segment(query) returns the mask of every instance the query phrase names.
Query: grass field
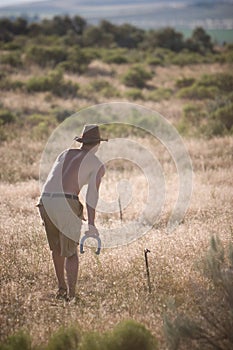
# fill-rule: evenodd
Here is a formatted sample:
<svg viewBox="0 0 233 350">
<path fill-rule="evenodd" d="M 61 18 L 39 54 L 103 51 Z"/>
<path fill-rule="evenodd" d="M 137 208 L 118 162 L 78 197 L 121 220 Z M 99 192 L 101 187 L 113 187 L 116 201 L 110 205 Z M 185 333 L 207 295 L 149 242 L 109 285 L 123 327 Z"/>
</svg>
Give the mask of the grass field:
<svg viewBox="0 0 233 350">
<path fill-rule="evenodd" d="M 114 328 L 120 321 L 132 319 L 144 325 L 158 341 L 158 349 L 178 349 L 178 347 L 169 347 L 164 327 L 164 317 L 171 312 L 181 312 L 201 322 L 203 318 L 198 307 L 198 300 L 209 306 L 211 324 L 220 315 L 216 305 L 216 298 L 222 296 L 215 289 L 211 280 L 203 271 L 211 238 L 217 235 L 225 248 L 233 241 L 232 207 L 233 203 L 233 132 L 232 112 L 233 104 L 232 47 L 218 47 L 215 54 L 198 54 L 185 50 L 179 53 L 159 48 L 152 52 L 129 50 L 101 49 L 101 58 L 94 58 L 84 71 L 72 73 L 68 70 L 60 71 L 59 66 L 43 65 L 29 61 L 22 49 L 20 63 L 13 44 L 19 49 L 20 39 L 30 47 L 30 39 L 20 36 L 15 43 L 7 44 L 0 50 L 6 60 L 1 64 L 0 128 L 0 237 L 1 241 L 0 268 L 1 273 L 0 308 L 0 342 L 22 329 L 30 334 L 35 349 L 45 350 L 48 339 L 62 326 L 75 325 L 83 332 L 97 331 L 102 334 Z M 165 201 L 158 219 L 146 234 L 134 233 L 139 238 L 130 244 L 104 249 L 97 258 L 92 248 L 87 248 L 85 254 L 80 256 L 80 267 L 78 279 L 76 303 L 72 304 L 55 300 L 56 284 L 51 256 L 36 204 L 39 196 L 39 171 L 42 154 L 51 133 L 66 117 L 91 106 L 109 102 L 128 102 L 159 113 L 181 132 L 184 144 L 190 155 L 193 171 L 192 195 L 187 212 L 176 229 L 168 234 L 167 225 L 178 195 L 179 179 L 174 161 L 163 145 L 149 137 L 143 138 L 141 134 L 127 135 L 126 140 L 132 140 L 153 154 L 160 166 L 165 183 Z M 118 200 L 117 184 L 126 179 L 129 184 L 124 193 L 125 197 L 132 191 L 127 205 L 123 210 L 123 222 L 121 223 L 119 213 L 98 212 L 96 225 L 101 228 L 119 229 L 137 219 L 147 198 L 148 182 L 142 170 L 128 162 L 117 159 L 106 163 L 106 172 L 101 185 L 99 197 L 108 204 Z M 136 88 L 124 80 L 126 74 L 132 73 L 133 62 L 141 64 L 141 73 L 150 72 L 145 84 Z M 149 294 L 144 256 L 144 248 L 151 250 L 148 256 L 152 290 Z M 114 52 L 124 61 L 120 64 L 107 63 L 106 58 Z M 144 122 L 136 112 L 130 122 Z M 154 129 L 153 118 L 147 118 L 148 130 Z M 156 178 L 153 187 L 160 193 L 159 185 Z M 179 349 L 187 349 L 186 345 L 180 344 Z M 124 115 L 123 110 L 119 108 L 117 114 Z M 226 319 L 223 309 L 221 313 L 222 320 Z M 46 91 L 48 82 L 53 86 Z M 215 327 L 210 336 L 215 336 Z M 13 350 L 4 346 L 2 350 Z M 61 89 L 56 89 L 60 83 Z"/>
<path fill-rule="evenodd" d="M 208 140 L 184 140 L 191 155 L 195 177 L 192 198 L 189 209 L 183 221 L 175 231 L 168 235 L 166 231 L 166 223 L 171 209 L 168 201 L 158 223 L 148 234 L 130 245 L 112 249 L 106 249 L 97 258 L 90 249 L 80 257 L 80 269 L 77 290 L 77 305 L 70 305 L 55 301 L 54 296 L 56 288 L 53 267 L 43 228 L 35 205 L 39 194 L 38 181 L 34 179 L 28 180 L 20 180 L 13 184 L 4 181 L 0 183 L 1 209 L 0 229 L 1 235 L 1 334 L 2 340 L 20 328 L 30 331 L 34 344 L 44 344 L 52 333 L 64 325 L 77 324 L 79 328 L 87 331 L 94 330 L 103 332 L 110 329 L 119 321 L 130 318 L 142 323 L 159 339 L 159 349 L 167 349 L 163 329 L 163 316 L 171 303 L 192 315 L 196 315 L 194 283 L 201 287 L 208 287 L 208 279 L 204 278 L 200 266 L 208 248 L 211 235 L 219 235 L 224 245 L 232 239 L 232 209 L 233 187 L 232 170 L 233 140 L 229 137 Z M 122 176 L 111 168 L 101 187 L 101 196 L 108 198 L 109 185 L 115 186 L 114 181 Z M 152 293 L 148 294 L 144 256 L 144 247 L 152 250 L 148 256 L 152 287 Z M 168 170 L 166 175 L 168 183 L 168 197 L 173 201 L 174 172 Z M 16 171 L 21 165 L 21 159 L 14 158 L 14 153 L 8 152 L 12 170 Z M 25 145 L 30 146 L 30 155 L 39 152 L 40 148 L 24 138 Z M 130 171 L 130 182 L 138 181 L 138 173 Z M 102 225 L 106 219 L 98 213 L 97 224 Z M 133 217 L 139 214 L 133 206 L 129 214 Z M 7 152 L 8 144 L 0 147 L 3 154 Z M 112 218 L 112 226 L 116 220 L 120 218 Z"/>
</svg>

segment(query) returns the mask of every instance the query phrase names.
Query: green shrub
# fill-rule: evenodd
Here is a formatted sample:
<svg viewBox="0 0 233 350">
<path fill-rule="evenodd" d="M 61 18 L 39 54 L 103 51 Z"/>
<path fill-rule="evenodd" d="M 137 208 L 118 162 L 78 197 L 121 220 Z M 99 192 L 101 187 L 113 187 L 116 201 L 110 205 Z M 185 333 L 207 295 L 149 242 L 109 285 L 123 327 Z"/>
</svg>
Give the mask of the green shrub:
<svg viewBox="0 0 233 350">
<path fill-rule="evenodd" d="M 172 94 L 172 90 L 167 88 L 163 88 L 161 87 L 149 92 L 146 97 L 147 100 L 152 100 L 150 101 L 158 102 L 164 100 L 169 100 Z"/>
<path fill-rule="evenodd" d="M 185 104 L 183 108 L 182 116 L 180 120 L 177 125 L 176 124 L 178 130 L 181 134 L 188 135 L 193 135 L 198 136 L 202 133 L 201 128 L 203 124 L 203 122 L 206 122 L 207 118 L 207 114 L 205 110 L 203 110 L 203 108 L 198 105 L 189 104 Z"/>
<path fill-rule="evenodd" d="M 7 110 L 0 110 L 0 125 L 3 125 L 12 123 L 16 121 L 16 116 L 11 112 Z"/>
<path fill-rule="evenodd" d="M 91 51 L 86 49 L 82 49 L 78 46 L 76 46 L 69 49 L 68 53 L 67 58 L 65 62 L 63 62 L 58 66 L 60 67 L 66 71 L 76 73 L 83 73 L 87 70 L 88 66 L 93 59 L 96 55 L 94 51 Z"/>
<path fill-rule="evenodd" d="M 105 62 L 109 64 L 113 63 L 116 64 L 124 64 L 129 62 L 128 58 L 127 57 L 127 52 L 122 50 L 118 50 L 117 49 L 113 50 L 107 50 L 103 56 L 102 58 L 104 62 Z"/>
<path fill-rule="evenodd" d="M 182 313 L 172 311 L 171 315 L 167 314 L 164 321 L 166 338 L 170 349 L 175 350 L 179 348 L 202 349 L 233 349 L 232 327 L 233 321 L 233 247 L 230 240 L 226 249 L 218 237 L 212 237 L 209 250 L 206 255 L 203 262 L 203 271 L 211 286 L 205 289 L 200 286 L 196 286 L 195 298 L 195 303 L 198 310 L 198 315 L 192 318 Z"/>
<path fill-rule="evenodd" d="M 29 48 L 26 54 L 26 60 L 30 62 L 35 63 L 42 67 L 47 67 L 45 66 L 54 67 L 61 62 L 65 61 L 67 58 L 67 50 L 64 48 L 52 45 L 52 46 L 45 47 L 41 46 L 35 46 L 29 47 Z"/>
<path fill-rule="evenodd" d="M 123 77 L 123 82 L 126 86 L 142 88 L 146 85 L 146 82 L 152 78 L 152 73 L 144 69 L 145 68 L 141 65 L 133 65 Z"/>
<path fill-rule="evenodd" d="M 111 331 L 104 333 L 102 336 L 97 333 L 86 333 L 82 339 L 81 343 L 78 350 L 139 350 L 157 350 L 157 344 L 156 340 L 152 335 L 149 330 L 147 330 L 145 326 L 132 320 L 129 320 L 121 322 Z"/>
<path fill-rule="evenodd" d="M 107 340 L 108 334 L 102 335 L 96 332 L 87 332 L 89 333 L 85 333 L 81 340 L 78 350 L 111 350 L 111 347 L 108 347 L 109 345 Z"/>
<path fill-rule="evenodd" d="M 31 339 L 28 333 L 26 333 L 22 331 L 19 331 L 13 335 L 9 336 L 7 340 L 4 343 L 0 344 L 0 349 L 3 350 L 32 350 Z"/>
<path fill-rule="evenodd" d="M 159 57 L 155 56 L 149 56 L 147 59 L 147 63 L 152 66 L 163 66 L 164 64 L 163 59 Z"/>
<path fill-rule="evenodd" d="M 46 350 L 77 350 L 80 342 L 80 335 L 78 331 L 75 327 L 71 327 L 63 328 L 62 328 L 54 334 L 53 334 L 48 343 Z"/>
<path fill-rule="evenodd" d="M 67 118 L 74 114 L 75 112 L 71 110 L 65 109 L 58 109 L 53 112 L 57 121 L 60 122 L 62 122 Z"/>
<path fill-rule="evenodd" d="M 27 125 L 27 126 L 34 127 L 38 125 L 43 122 L 46 122 L 50 124 L 50 125 L 54 124 L 55 120 L 56 119 L 51 118 L 47 115 L 37 114 L 33 114 L 28 116 L 27 117 L 25 121 Z"/>
<path fill-rule="evenodd" d="M 219 108 L 214 112 L 213 112 L 211 116 L 213 120 L 217 120 L 221 122 L 227 130 L 232 130 L 233 126 L 233 103 L 228 103 L 224 106 Z"/>
<path fill-rule="evenodd" d="M 155 339 L 152 335 L 149 330 L 147 330 L 145 326 L 132 320 L 123 321 L 116 326 L 112 332 L 110 337 L 108 341 L 109 343 L 109 348 L 107 349 L 116 350 L 153 350 L 157 349 L 157 344 Z"/>
<path fill-rule="evenodd" d="M 181 78 L 183 79 L 178 79 L 175 84 L 178 89 L 183 88 L 191 86 L 194 84 L 195 80 L 194 78 Z"/>
<path fill-rule="evenodd" d="M 9 53 L 1 54 L 1 63 L 3 64 L 7 64 L 13 67 L 20 67 L 22 66 L 21 53 L 19 52 L 13 52 Z"/>
<path fill-rule="evenodd" d="M 194 64 L 207 63 L 209 60 L 204 56 L 197 53 L 186 50 L 183 50 L 183 51 L 173 56 L 173 57 L 170 62 L 171 63 L 180 66 L 184 66 Z"/>
<path fill-rule="evenodd" d="M 188 104 L 183 106 L 183 117 L 185 121 L 192 125 L 198 126 L 203 118 L 205 117 L 205 114 L 202 109 L 198 105 Z"/>
<path fill-rule="evenodd" d="M 120 95 L 119 91 L 111 84 L 108 81 L 100 79 L 94 79 L 96 80 L 92 80 L 91 83 L 86 86 L 81 88 L 80 94 L 84 97 L 90 98 L 91 95 L 95 93 L 97 93 L 107 98 L 114 97 L 119 97 Z"/>
<path fill-rule="evenodd" d="M 39 92 L 50 91 L 54 94 L 61 97 L 65 98 L 70 97 L 75 97 L 77 94 L 77 90 L 79 89 L 79 85 L 75 84 L 70 81 L 64 81 L 62 72 L 59 70 L 54 70 L 56 71 L 51 71 L 48 75 L 39 77 L 34 77 L 29 79 L 26 84 L 26 89 L 27 87 L 28 92 Z"/>
<path fill-rule="evenodd" d="M 25 117 L 22 121 L 22 125 L 30 128 L 31 132 L 31 136 L 33 139 L 40 140 L 48 137 L 52 130 L 53 128 L 57 126 L 57 121 L 54 115 L 30 114 L 32 115 L 30 115 Z"/>
<path fill-rule="evenodd" d="M 136 88 L 132 89 L 131 89 L 127 91 L 126 92 L 125 94 L 128 99 L 133 100 L 143 99 L 144 98 L 141 90 Z"/>
<path fill-rule="evenodd" d="M 25 84 L 21 81 L 17 80 L 13 80 L 6 78 L 4 78 L 0 80 L 0 87 L 2 90 L 9 91 L 14 90 L 12 91 L 19 90 L 23 90 L 25 86 Z"/>
<path fill-rule="evenodd" d="M 203 99 L 214 99 L 219 93 L 219 89 L 215 86 L 201 86 L 197 83 L 192 84 L 194 85 L 184 88 L 180 89 L 177 95 L 179 98 L 198 99 L 202 100 Z"/>
<path fill-rule="evenodd" d="M 217 74 L 209 75 L 203 75 L 199 81 L 198 82 L 198 86 L 211 87 L 217 87 L 221 92 L 227 92 L 229 93 L 233 91 L 233 76 L 232 74 L 224 73 L 215 73 Z"/>
</svg>

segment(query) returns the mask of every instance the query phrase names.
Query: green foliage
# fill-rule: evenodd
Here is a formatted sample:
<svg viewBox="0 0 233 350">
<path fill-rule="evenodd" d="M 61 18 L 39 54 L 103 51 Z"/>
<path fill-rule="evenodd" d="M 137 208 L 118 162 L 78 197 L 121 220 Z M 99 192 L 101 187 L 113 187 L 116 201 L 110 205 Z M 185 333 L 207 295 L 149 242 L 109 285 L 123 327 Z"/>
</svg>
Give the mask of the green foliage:
<svg viewBox="0 0 233 350">
<path fill-rule="evenodd" d="M 211 86 L 200 86 L 200 85 L 196 83 L 189 87 L 183 88 L 179 91 L 177 95 L 179 98 L 198 99 L 200 100 L 205 99 L 213 99 L 217 96 L 218 92 L 219 91 L 217 87 Z"/>
<path fill-rule="evenodd" d="M 165 333 L 170 349 L 174 350 L 186 345 L 185 348 L 200 349 L 233 349 L 232 327 L 233 321 L 233 250 L 232 241 L 229 242 L 227 247 L 224 247 L 221 241 L 218 237 L 212 236 L 209 249 L 204 260 L 204 272 L 207 277 L 212 283 L 212 287 L 204 291 L 201 287 L 197 287 L 198 295 L 196 295 L 196 305 L 199 311 L 199 316 L 193 319 L 180 313 L 173 315 L 173 319 L 167 315 L 165 318 Z"/>
<path fill-rule="evenodd" d="M 70 81 L 64 81 L 62 71 L 60 70 L 55 70 L 50 72 L 49 73 L 49 74 L 45 76 L 38 77 L 34 77 L 30 79 L 26 82 L 26 87 L 29 93 L 30 92 L 39 92 L 50 91 L 54 94 L 60 97 L 66 98 L 69 97 L 75 97 L 77 94 L 77 90 L 79 89 L 79 85 L 75 84 Z"/>
<path fill-rule="evenodd" d="M 144 99 L 143 93 L 142 93 L 141 89 L 133 88 L 135 89 L 130 89 L 126 91 L 125 95 L 129 100 L 133 100 Z"/>
<path fill-rule="evenodd" d="M 86 86 L 81 87 L 80 92 L 81 96 L 88 98 L 95 95 L 95 94 L 99 94 L 103 96 L 108 98 L 113 97 L 117 97 L 120 95 L 117 89 L 111 84 L 106 80 L 98 79 L 96 79 Z"/>
<path fill-rule="evenodd" d="M 195 64 L 206 63 L 204 62 L 208 61 L 205 57 L 200 54 L 196 52 L 192 52 L 186 49 L 183 50 L 175 55 L 174 55 L 170 61 L 170 63 L 175 64 L 173 65 L 183 66 Z"/>
<path fill-rule="evenodd" d="M 78 46 L 74 46 L 68 50 L 67 60 L 59 65 L 62 68 L 67 71 L 75 73 L 83 73 L 86 71 L 89 64 L 92 60 L 92 59 L 96 57 L 96 52 L 92 51 L 93 52 L 86 50 L 88 49 L 82 49 Z"/>
<path fill-rule="evenodd" d="M 111 335 L 110 340 L 109 349 L 114 350 L 154 350 L 157 348 L 157 344 L 154 338 L 144 325 L 138 323 L 132 320 L 127 320 L 118 324 L 114 329 Z"/>
<path fill-rule="evenodd" d="M 233 126 L 233 103 L 231 102 L 232 103 L 227 103 L 227 104 L 221 107 L 220 107 L 213 112 L 212 115 L 211 114 L 213 120 L 219 120 L 224 126 L 227 130 L 231 130 Z"/>
<path fill-rule="evenodd" d="M 55 110 L 54 113 L 55 117 L 58 122 L 62 122 L 67 118 L 74 114 L 75 112 L 71 110 L 65 109 L 57 109 L 59 110 Z"/>
<path fill-rule="evenodd" d="M 110 350 L 112 349 L 108 347 L 109 345 L 107 339 L 107 335 L 102 335 L 96 332 L 87 332 L 89 333 L 85 333 L 81 340 L 78 350 Z"/>
<path fill-rule="evenodd" d="M 46 350 L 68 350 L 66 349 L 73 350 L 77 350 L 79 345 L 81 336 L 80 335 L 78 331 L 75 326 L 71 326 L 66 328 L 62 328 L 54 334 L 53 334 L 48 343 Z"/>
<path fill-rule="evenodd" d="M 184 105 L 182 117 L 177 126 L 178 130 L 183 134 L 188 135 L 193 135 L 198 136 L 202 135 L 208 137 L 230 135 L 233 131 L 233 117 L 232 119 L 233 111 L 233 98 L 219 98 L 210 103 L 206 107 L 195 104 L 188 104 Z"/>
<path fill-rule="evenodd" d="M 1 64 L 5 64 L 9 65 L 13 67 L 20 67 L 22 66 L 21 53 L 18 51 L 9 53 L 1 54 Z"/>
<path fill-rule="evenodd" d="M 31 339 L 28 333 L 26 333 L 22 331 L 18 331 L 18 332 L 8 337 L 8 338 L 5 343 L 0 344 L 0 350 L 32 350 Z"/>
<path fill-rule="evenodd" d="M 178 79 L 175 84 L 179 89 L 182 88 L 192 86 L 195 81 L 195 79 L 193 78 L 181 78 L 183 79 Z"/>
<path fill-rule="evenodd" d="M 233 91 L 233 76 L 232 74 L 224 73 L 215 73 L 217 74 L 208 75 L 206 74 L 202 76 L 198 83 L 199 86 L 212 87 L 217 87 L 220 91 L 221 93 L 226 92 L 230 93 L 231 92 Z"/>
<path fill-rule="evenodd" d="M 205 112 L 201 106 L 197 105 L 191 104 L 187 104 L 183 106 L 183 111 L 181 119 L 177 125 L 177 128 L 180 133 L 187 135 L 192 135 L 199 136 L 201 133 L 200 129 L 202 125 L 203 120 L 207 117 Z"/>
<path fill-rule="evenodd" d="M 27 126 L 25 127 L 30 127 L 31 131 L 31 135 L 33 139 L 38 140 L 40 140 L 48 137 L 52 130 L 57 124 L 56 118 L 52 115 L 32 114 L 30 115 L 25 117 L 23 121 L 22 120 L 22 125 Z"/>
<path fill-rule="evenodd" d="M 196 28 L 195 28 L 192 34 L 192 36 L 191 41 L 194 46 L 196 52 L 197 51 L 204 52 L 208 50 L 212 51 L 213 49 L 213 43 L 211 42 L 211 38 L 205 31 L 202 27 L 198 27 Z"/>
<path fill-rule="evenodd" d="M 183 35 L 180 33 L 175 31 L 173 28 L 168 27 L 158 30 L 149 30 L 146 34 L 145 41 L 141 44 L 144 48 L 149 49 L 152 47 L 160 47 L 171 50 L 177 52 L 179 52 L 184 46 Z"/>
<path fill-rule="evenodd" d="M 105 51 L 105 53 L 102 58 L 104 62 L 108 63 L 109 64 L 113 63 L 114 64 L 123 64 L 128 63 L 127 51 L 126 51 L 123 49 L 113 49 Z"/>
<path fill-rule="evenodd" d="M 40 46 L 32 46 L 28 48 L 26 55 L 26 60 L 30 62 L 35 63 L 42 67 L 46 67 L 46 66 L 54 68 L 55 66 L 61 62 L 65 61 L 67 58 L 67 51 L 65 48 L 58 46 L 53 45 L 51 46 L 46 47 Z"/>
<path fill-rule="evenodd" d="M 47 350 L 143 350 L 157 350 L 157 340 L 144 325 L 132 320 L 121 321 L 113 330 L 102 334 L 95 332 L 87 332 L 81 335 L 81 334 L 75 326 L 63 327 L 53 334 L 50 338 L 47 345 L 44 349 Z M 21 331 L 12 336 L 9 337 L 4 343 L 0 344 L 0 350 L 32 350 L 31 339 L 29 335 Z"/>
<path fill-rule="evenodd" d="M 164 100 L 169 100 L 172 94 L 172 90 L 168 88 L 166 88 L 160 87 L 162 88 L 157 88 L 152 91 L 151 91 L 147 94 L 146 99 L 151 101 L 158 102 Z"/>
<path fill-rule="evenodd" d="M 14 90 L 12 91 L 19 90 L 23 90 L 25 85 L 22 81 L 18 80 L 12 80 L 3 76 L 3 77 L 0 81 L 0 88 L 3 90 L 7 91 Z"/>
<path fill-rule="evenodd" d="M 3 109 L 1 110 L 0 111 L 0 125 L 3 125 L 13 123 L 16 121 L 16 115 L 11 112 L 7 110 Z"/>
<path fill-rule="evenodd" d="M 142 88 L 146 85 L 146 82 L 152 78 L 152 73 L 144 69 L 145 68 L 141 65 L 133 65 L 123 77 L 123 82 L 126 86 Z"/>
</svg>

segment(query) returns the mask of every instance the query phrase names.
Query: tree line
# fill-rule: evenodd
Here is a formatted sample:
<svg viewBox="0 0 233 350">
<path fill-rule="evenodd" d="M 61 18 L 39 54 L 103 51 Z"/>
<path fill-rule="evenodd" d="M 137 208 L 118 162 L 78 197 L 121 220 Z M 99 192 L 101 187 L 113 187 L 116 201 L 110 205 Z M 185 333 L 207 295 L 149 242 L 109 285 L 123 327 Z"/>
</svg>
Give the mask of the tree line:
<svg viewBox="0 0 233 350">
<path fill-rule="evenodd" d="M 30 22 L 26 19 L 21 17 L 14 19 L 4 18 L 0 18 L 0 41 L 5 43 L 13 41 L 16 36 L 28 36 L 32 38 L 36 38 L 40 36 L 53 36 L 62 37 L 66 39 L 67 44 L 75 44 L 84 47 L 125 48 L 147 50 L 151 48 L 159 47 L 171 50 L 175 52 L 179 52 L 185 49 L 190 51 L 197 52 L 204 54 L 207 52 L 213 52 L 214 45 L 210 37 L 201 26 L 194 29 L 190 38 L 185 39 L 182 33 L 176 31 L 175 29 L 168 27 L 156 30 L 153 29 L 145 30 L 129 24 L 116 25 L 106 20 L 102 20 L 98 25 L 91 25 L 83 18 L 79 16 L 71 17 L 67 15 L 65 16 L 55 16 L 51 19 L 44 19 L 39 22 Z"/>
</svg>

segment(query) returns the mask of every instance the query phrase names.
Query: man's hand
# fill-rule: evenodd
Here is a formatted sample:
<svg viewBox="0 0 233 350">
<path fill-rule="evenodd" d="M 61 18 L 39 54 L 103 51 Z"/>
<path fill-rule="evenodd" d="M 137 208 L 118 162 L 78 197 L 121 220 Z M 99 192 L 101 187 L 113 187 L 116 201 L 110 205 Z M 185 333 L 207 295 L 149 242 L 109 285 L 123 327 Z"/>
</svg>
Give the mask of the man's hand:
<svg viewBox="0 0 233 350">
<path fill-rule="evenodd" d="M 92 236 L 94 235 L 99 236 L 99 233 L 97 228 L 93 225 L 88 224 L 90 225 L 88 225 L 88 229 L 89 230 L 85 231 L 85 235 L 88 236 Z"/>
</svg>

